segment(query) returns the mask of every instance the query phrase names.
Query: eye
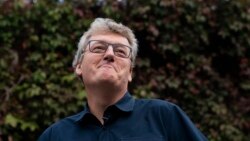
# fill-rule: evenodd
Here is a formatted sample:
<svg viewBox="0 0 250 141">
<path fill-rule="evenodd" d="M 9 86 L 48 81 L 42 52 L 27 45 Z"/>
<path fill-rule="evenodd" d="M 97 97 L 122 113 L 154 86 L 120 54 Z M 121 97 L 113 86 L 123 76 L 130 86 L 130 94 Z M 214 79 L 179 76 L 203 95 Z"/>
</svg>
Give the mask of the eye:
<svg viewBox="0 0 250 141">
<path fill-rule="evenodd" d="M 105 44 L 101 43 L 94 43 L 91 47 L 91 52 L 98 53 L 104 53 L 106 50 L 107 46 Z"/>
<path fill-rule="evenodd" d="M 117 56 L 123 57 L 127 57 L 128 53 L 128 51 L 126 47 L 122 46 L 116 46 L 115 45 L 114 50 Z"/>
</svg>

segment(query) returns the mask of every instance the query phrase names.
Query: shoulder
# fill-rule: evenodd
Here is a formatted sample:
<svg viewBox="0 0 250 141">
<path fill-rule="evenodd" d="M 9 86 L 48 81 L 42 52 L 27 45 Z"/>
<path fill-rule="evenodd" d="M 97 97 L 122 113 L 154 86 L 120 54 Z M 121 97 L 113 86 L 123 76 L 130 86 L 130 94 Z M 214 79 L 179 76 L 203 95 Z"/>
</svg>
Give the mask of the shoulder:
<svg viewBox="0 0 250 141">
<path fill-rule="evenodd" d="M 177 107 L 179 107 L 175 104 L 165 100 L 155 99 L 136 99 L 135 101 L 135 105 L 138 106 L 144 106 L 150 108 L 164 108 L 169 109 L 169 110 L 174 108 Z"/>
<path fill-rule="evenodd" d="M 74 128 L 78 125 L 77 124 L 78 119 L 80 119 L 82 115 L 82 112 L 79 113 L 68 117 L 67 117 L 56 122 L 51 125 L 43 132 L 39 138 L 39 141 L 45 141 L 54 140 L 52 139 L 56 137 L 56 135 L 64 134 L 62 133 L 66 130 L 68 130 Z"/>
<path fill-rule="evenodd" d="M 170 114 L 180 110 L 182 110 L 175 104 L 165 100 L 155 99 L 136 99 L 135 102 L 135 108 L 138 109 L 145 109 L 149 112 L 154 112 L 154 113 L 156 112 L 160 114 Z"/>
<path fill-rule="evenodd" d="M 58 121 L 51 125 L 51 128 L 53 128 L 65 126 L 69 126 L 76 123 L 82 116 L 82 112 L 76 114 L 75 115 L 69 116 L 65 118 Z"/>
<path fill-rule="evenodd" d="M 157 125 L 159 125 L 163 126 L 163 128 L 167 127 L 171 127 L 176 126 L 176 120 L 186 118 L 185 113 L 175 104 L 168 101 L 157 99 L 137 99 L 136 101 L 135 99 L 134 113 L 137 113 L 138 115 L 139 116 L 144 117 L 148 120 L 153 122 Z"/>
</svg>

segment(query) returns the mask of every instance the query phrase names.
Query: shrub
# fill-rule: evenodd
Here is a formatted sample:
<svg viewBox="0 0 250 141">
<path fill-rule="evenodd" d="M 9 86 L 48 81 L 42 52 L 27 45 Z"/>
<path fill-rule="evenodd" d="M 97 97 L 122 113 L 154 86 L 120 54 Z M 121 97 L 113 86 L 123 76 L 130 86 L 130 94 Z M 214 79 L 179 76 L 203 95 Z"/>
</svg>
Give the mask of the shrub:
<svg viewBox="0 0 250 141">
<path fill-rule="evenodd" d="M 245 141 L 250 138 L 248 134 L 250 127 L 249 117 L 250 67 L 250 49 L 250 10 L 248 1 L 204 1 L 200 0 L 172 1 L 163 0 L 112 1 L 107 0 L 102 3 L 96 3 L 92 1 L 79 1 L 59 3 L 55 1 L 38 1 L 33 4 L 25 4 L 20 1 L 7 1 L 1 2 L 0 23 L 0 50 L 1 54 L 0 63 L 1 74 L 0 79 L 1 104 L 0 111 L 0 140 L 35 140 L 48 125 L 64 117 L 77 112 L 81 110 L 86 100 L 86 94 L 80 81 L 75 77 L 71 64 L 76 49 L 76 45 L 80 37 L 95 17 L 109 17 L 120 21 L 133 29 L 139 41 L 139 53 L 135 68 L 133 81 L 129 86 L 130 91 L 136 98 L 158 98 L 175 102 L 184 109 L 197 126 L 212 141 L 222 141 L 226 140 L 239 141 Z"/>
</svg>

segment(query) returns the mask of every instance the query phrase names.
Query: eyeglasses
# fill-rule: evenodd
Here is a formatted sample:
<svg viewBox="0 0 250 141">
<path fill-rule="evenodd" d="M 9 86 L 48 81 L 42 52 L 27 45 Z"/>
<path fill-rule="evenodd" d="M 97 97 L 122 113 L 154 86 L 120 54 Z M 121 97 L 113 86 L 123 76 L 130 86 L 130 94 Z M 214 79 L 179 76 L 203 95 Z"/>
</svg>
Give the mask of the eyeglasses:
<svg viewBox="0 0 250 141">
<path fill-rule="evenodd" d="M 122 58 L 129 58 L 131 54 L 132 50 L 130 47 L 122 44 L 117 43 L 113 44 L 105 42 L 106 41 L 94 40 L 90 40 L 88 43 L 89 48 L 90 52 L 100 54 L 104 54 L 107 50 L 110 45 L 113 49 L 114 55 Z"/>
</svg>

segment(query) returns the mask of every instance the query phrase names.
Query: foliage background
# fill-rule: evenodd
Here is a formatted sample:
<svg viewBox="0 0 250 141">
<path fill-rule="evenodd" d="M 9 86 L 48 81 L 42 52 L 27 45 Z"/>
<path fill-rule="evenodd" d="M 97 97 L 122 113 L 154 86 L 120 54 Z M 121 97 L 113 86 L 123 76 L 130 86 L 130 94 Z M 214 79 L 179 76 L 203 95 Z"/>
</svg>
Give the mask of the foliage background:
<svg viewBox="0 0 250 141">
<path fill-rule="evenodd" d="M 75 113 L 81 110 L 86 99 L 84 90 L 81 83 L 74 75 L 71 64 L 78 40 L 95 17 L 109 17 L 121 22 L 133 29 L 139 41 L 139 53 L 134 72 L 134 79 L 129 87 L 134 96 L 140 98 L 156 98 L 165 99 L 177 104 L 187 113 L 197 126 L 211 141 L 247 141 L 250 137 L 249 133 L 250 129 L 250 59 L 250 2 L 246 0 L 171 0 L 148 0 L 96 1 L 92 0 L 84 1 L 77 0 L 60 2 L 48 0 L 38 0 L 33 3 L 26 3 L 20 0 L 5 0 L 0 3 L 0 70 L 0 141 L 11 141 L 36 140 L 43 130 L 52 123 L 64 117 Z"/>
</svg>

